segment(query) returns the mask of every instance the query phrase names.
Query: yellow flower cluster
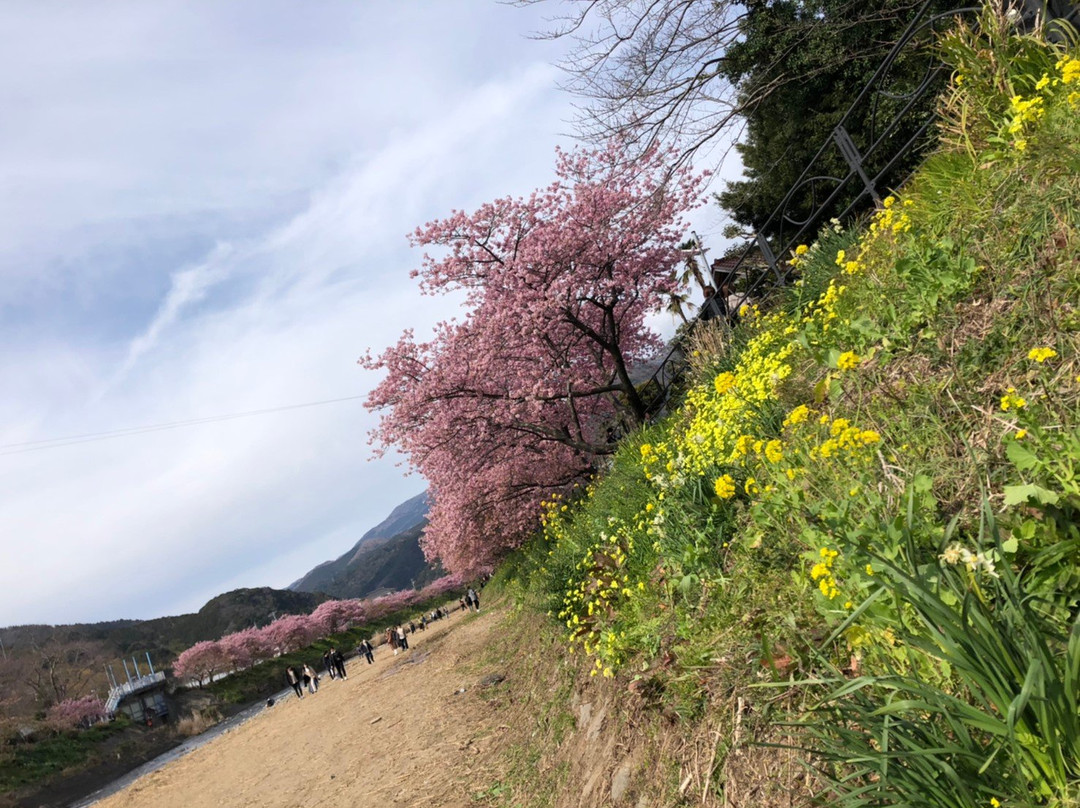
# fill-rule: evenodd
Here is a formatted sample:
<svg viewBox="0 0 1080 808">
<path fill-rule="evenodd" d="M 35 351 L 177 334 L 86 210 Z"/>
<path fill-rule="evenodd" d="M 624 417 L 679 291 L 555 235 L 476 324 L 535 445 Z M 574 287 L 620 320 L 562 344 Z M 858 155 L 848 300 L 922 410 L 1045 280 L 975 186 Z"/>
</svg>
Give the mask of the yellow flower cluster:
<svg viewBox="0 0 1080 808">
<path fill-rule="evenodd" d="M 589 547 L 581 561 L 576 566 L 577 576 L 568 579 L 562 609 L 558 615 L 570 632 L 571 646 L 579 642 L 586 654 L 601 656 L 610 665 L 619 663 L 615 633 L 609 631 L 605 637 L 600 625 L 601 619 L 609 619 L 620 602 L 632 594 L 629 575 L 625 570 L 629 553 L 633 551 L 633 540 L 625 536 L 611 537 L 601 534 L 600 540 Z"/>
<path fill-rule="evenodd" d="M 715 481 L 714 490 L 718 498 L 725 500 L 730 499 L 736 494 L 736 488 L 734 479 L 728 474 L 724 474 Z"/>
<path fill-rule="evenodd" d="M 724 395 L 736 385 L 736 378 L 734 374 L 730 372 L 724 372 L 717 375 L 714 381 L 714 387 L 718 395 Z"/>
<path fill-rule="evenodd" d="M 897 209 L 895 205 L 896 200 L 894 196 L 889 196 L 882 202 L 882 209 L 877 212 L 872 220 L 869 228 L 871 236 L 890 231 L 894 234 L 910 231 L 912 226 L 910 218 L 902 209 Z M 910 200 L 905 200 L 901 208 L 910 206 Z"/>
<path fill-rule="evenodd" d="M 819 550 L 820 561 L 813 566 L 810 573 L 812 579 L 818 582 L 819 591 L 830 600 L 835 599 L 840 593 L 833 571 L 834 564 L 839 554 L 838 551 L 829 548 L 823 547 Z"/>
<path fill-rule="evenodd" d="M 1065 85 L 1076 83 L 1080 84 L 1080 59 L 1069 57 L 1065 57 L 1057 62 L 1056 67 L 1061 73 L 1061 83 Z"/>
<path fill-rule="evenodd" d="M 840 355 L 837 361 L 837 367 L 841 370 L 854 370 L 859 366 L 861 359 L 854 351 L 846 351 Z"/>
<path fill-rule="evenodd" d="M 1044 99 L 1040 96 L 1035 96 L 1029 99 L 1025 99 L 1019 95 L 1015 95 L 1010 100 L 1011 121 L 1008 128 L 1009 133 L 1014 135 L 1022 131 L 1026 124 L 1037 121 L 1045 115 Z"/>
<path fill-rule="evenodd" d="M 774 439 L 768 442 L 764 448 L 764 454 L 767 460 L 771 463 L 779 463 L 783 458 L 783 445 L 780 440 Z"/>
<path fill-rule="evenodd" d="M 809 408 L 804 404 L 796 407 L 790 412 L 783 422 L 783 427 L 796 426 L 806 422 L 809 416 Z"/>
<path fill-rule="evenodd" d="M 826 290 L 815 303 L 810 305 L 808 313 L 803 318 L 803 323 L 810 323 L 816 320 L 820 321 L 822 331 L 828 331 L 833 321 L 838 318 L 837 305 L 847 288 L 845 285 L 837 284 L 835 279 L 831 279 Z"/>
<path fill-rule="evenodd" d="M 792 257 L 787 261 L 788 265 L 794 268 L 798 268 L 806 263 L 805 255 L 809 252 L 810 248 L 804 244 L 800 244 L 793 250 Z"/>
<path fill-rule="evenodd" d="M 1000 398 L 1000 406 L 1003 411 L 1018 410 L 1026 407 L 1027 401 L 1022 397 L 1016 394 L 1015 388 L 1011 387 L 1007 389 L 1005 395 Z"/>
<path fill-rule="evenodd" d="M 828 459 L 844 455 L 847 459 L 852 460 L 859 456 L 867 448 L 880 443 L 880 434 L 873 430 L 864 430 L 852 425 L 846 418 L 838 418 L 829 423 L 828 438 L 818 445 L 810 448 L 810 459 Z M 822 416 L 822 425 L 828 423 L 828 416 Z"/>
<path fill-rule="evenodd" d="M 1028 359 L 1032 360 L 1040 364 L 1058 355 L 1055 349 L 1048 347 L 1037 347 L 1030 350 L 1028 354 Z"/>
<path fill-rule="evenodd" d="M 763 316 L 757 321 L 758 331 L 743 351 L 734 370 L 718 375 L 712 385 L 695 387 L 688 392 L 686 409 L 691 416 L 684 433 L 672 445 L 663 448 L 680 470 L 688 474 L 703 476 L 717 465 L 738 464 L 751 452 L 762 453 L 766 446 L 754 447 L 758 440 L 752 433 L 762 406 L 778 399 L 778 386 L 792 373 L 788 360 L 796 346 L 782 333 L 789 320 L 786 315 L 779 313 Z"/>
</svg>

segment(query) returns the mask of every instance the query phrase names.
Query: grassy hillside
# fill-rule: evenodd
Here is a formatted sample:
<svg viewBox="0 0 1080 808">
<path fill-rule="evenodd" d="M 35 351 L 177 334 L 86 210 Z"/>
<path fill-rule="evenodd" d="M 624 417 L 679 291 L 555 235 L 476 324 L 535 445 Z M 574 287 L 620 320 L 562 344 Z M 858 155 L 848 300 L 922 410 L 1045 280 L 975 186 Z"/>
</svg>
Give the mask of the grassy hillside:
<svg viewBox="0 0 1080 808">
<path fill-rule="evenodd" d="M 941 148 L 869 220 L 851 228 L 837 224 L 789 257 L 799 280 L 742 311 L 740 325 L 697 334 L 685 403 L 676 413 L 625 442 L 606 473 L 569 501 L 550 502 L 543 535 L 502 573 L 521 600 L 553 617 L 565 648 L 596 678 L 613 680 L 634 704 L 678 723 L 688 738 L 706 728 L 712 753 L 702 799 L 722 800 L 737 748 L 756 738 L 797 746 L 817 770 L 814 788 L 834 805 L 1074 805 L 1080 794 L 1080 534 L 1076 517 L 1080 502 L 1080 155 L 1080 55 L 1010 31 L 1005 22 L 986 14 L 980 33 L 958 30 L 941 45 L 956 71 L 942 103 Z M 512 802 L 539 806 L 558 784 L 557 765 L 546 783 L 523 764 Z M 777 779 L 777 770 L 762 766 L 763 782 Z M 554 731 L 538 717 L 535 733 Z"/>
</svg>

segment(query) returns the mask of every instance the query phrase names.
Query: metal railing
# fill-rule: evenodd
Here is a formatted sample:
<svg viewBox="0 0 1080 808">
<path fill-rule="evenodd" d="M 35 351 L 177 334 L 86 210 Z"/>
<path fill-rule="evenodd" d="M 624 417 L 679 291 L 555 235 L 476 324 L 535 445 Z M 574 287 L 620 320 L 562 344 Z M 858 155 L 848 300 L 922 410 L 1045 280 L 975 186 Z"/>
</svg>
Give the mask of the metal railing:
<svg viewBox="0 0 1080 808">
<path fill-rule="evenodd" d="M 105 707 L 106 715 L 113 715 L 124 697 L 156 685 L 166 679 L 164 672 L 160 671 L 144 675 L 118 685 L 111 688 Z"/>
</svg>

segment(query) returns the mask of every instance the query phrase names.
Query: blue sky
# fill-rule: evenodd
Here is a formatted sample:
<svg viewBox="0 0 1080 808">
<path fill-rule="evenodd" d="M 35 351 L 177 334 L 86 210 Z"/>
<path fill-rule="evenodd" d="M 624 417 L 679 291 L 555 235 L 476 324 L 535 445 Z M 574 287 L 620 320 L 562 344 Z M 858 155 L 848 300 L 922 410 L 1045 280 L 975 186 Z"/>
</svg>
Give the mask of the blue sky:
<svg viewBox="0 0 1080 808">
<path fill-rule="evenodd" d="M 557 88 L 562 44 L 527 38 L 544 26 L 539 11 L 479 0 L 412 2 L 37 2 L 0 5 L 0 261 L 0 410 L 0 625 L 150 617 L 191 611 L 219 592 L 241 586 L 285 586 L 316 564 L 341 553 L 397 504 L 424 487 L 388 460 L 369 462 L 370 417 L 356 401 L 28 452 L 27 442 L 361 395 L 375 382 L 355 361 L 368 348 L 381 349 L 408 326 L 419 332 L 453 313 L 451 301 L 422 298 L 407 273 L 420 262 L 405 235 L 424 221 L 550 182 L 555 145 L 570 145 L 571 98 Z M 699 216 L 704 234 L 720 229 L 715 211 Z"/>
</svg>

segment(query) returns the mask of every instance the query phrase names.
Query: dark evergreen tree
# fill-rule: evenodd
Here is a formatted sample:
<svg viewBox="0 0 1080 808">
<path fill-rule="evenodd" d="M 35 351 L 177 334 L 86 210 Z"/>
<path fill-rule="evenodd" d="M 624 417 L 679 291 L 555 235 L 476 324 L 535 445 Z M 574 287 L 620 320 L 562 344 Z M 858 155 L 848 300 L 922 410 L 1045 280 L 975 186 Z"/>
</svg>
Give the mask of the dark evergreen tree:
<svg viewBox="0 0 1080 808">
<path fill-rule="evenodd" d="M 870 3 L 847 0 L 751 0 L 740 23 L 741 37 L 729 46 L 720 70 L 738 89 L 738 104 L 747 128 L 737 148 L 745 166 L 745 180 L 732 183 L 717 197 L 739 225 L 779 236 L 782 221 L 766 223 L 902 35 L 922 4 L 905 0 L 874 0 Z M 935 59 L 928 45 L 934 34 L 926 29 L 889 70 L 880 89 L 886 92 L 870 94 L 844 126 L 862 151 L 876 139 L 891 117 L 907 103 L 903 96 L 921 83 Z M 909 140 L 929 114 L 935 98 L 932 91 L 921 100 L 869 162 L 871 175 L 882 169 L 900 146 Z M 836 185 L 824 180 L 805 187 L 791 199 L 786 210 L 789 218 L 800 222 Z M 839 149 L 831 145 L 814 166 L 811 175 L 843 177 L 850 171 Z M 902 180 L 918 160 L 918 148 L 889 171 L 881 185 L 886 189 Z M 864 187 L 855 180 L 825 215 L 833 215 L 847 206 Z M 940 1 L 929 9 L 931 14 L 954 6 Z M 924 147 L 931 138 L 925 137 L 918 144 Z"/>
</svg>

